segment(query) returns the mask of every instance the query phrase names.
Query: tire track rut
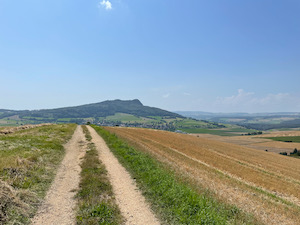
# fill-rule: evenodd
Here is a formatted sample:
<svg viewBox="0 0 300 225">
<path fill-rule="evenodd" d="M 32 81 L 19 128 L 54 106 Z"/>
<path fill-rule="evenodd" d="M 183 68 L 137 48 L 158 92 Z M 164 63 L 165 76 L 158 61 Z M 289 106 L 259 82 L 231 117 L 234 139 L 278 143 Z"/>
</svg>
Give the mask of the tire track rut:
<svg viewBox="0 0 300 225">
<path fill-rule="evenodd" d="M 81 168 L 80 165 L 80 159 L 84 156 L 85 152 L 85 137 L 82 130 L 81 126 L 77 126 L 77 127 L 72 137 L 69 141 L 65 146 L 66 154 L 59 168 L 55 178 L 51 186 L 46 195 L 45 199 L 43 203 L 39 209 L 36 215 L 32 220 L 32 225 L 36 225 L 65 224 L 63 225 L 75 224 L 75 213 L 74 209 L 76 206 L 76 199 L 74 199 L 76 192 L 74 190 L 78 189 L 79 185 Z"/>
<path fill-rule="evenodd" d="M 105 142 L 96 132 L 92 127 L 88 126 L 89 131 L 92 137 L 92 142 L 94 142 L 96 147 L 99 152 L 100 159 L 104 164 L 107 170 L 110 181 L 112 185 L 116 200 L 122 214 L 126 221 L 126 224 L 131 225 L 159 225 L 160 223 L 154 215 L 145 200 L 141 193 L 138 189 L 134 181 L 130 176 L 123 166 L 119 163 L 117 159 L 112 153 L 107 146 Z"/>
</svg>

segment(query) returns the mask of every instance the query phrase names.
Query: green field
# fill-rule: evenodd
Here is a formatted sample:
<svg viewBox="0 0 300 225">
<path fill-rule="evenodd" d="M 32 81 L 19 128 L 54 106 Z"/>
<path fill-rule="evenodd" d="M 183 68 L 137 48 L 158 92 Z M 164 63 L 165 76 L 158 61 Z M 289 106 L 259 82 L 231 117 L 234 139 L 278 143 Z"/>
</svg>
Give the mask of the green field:
<svg viewBox="0 0 300 225">
<path fill-rule="evenodd" d="M 25 116 L 27 117 L 22 117 L 22 119 L 33 120 L 43 121 L 44 120 L 54 120 L 54 118 L 42 117 L 31 117 Z"/>
<path fill-rule="evenodd" d="M 270 139 L 276 141 L 287 142 L 291 142 L 300 143 L 300 136 L 288 136 L 290 137 L 285 136 L 283 137 L 269 137 L 266 139 Z"/>
<path fill-rule="evenodd" d="M 31 120 L 29 118 L 19 119 L 4 118 L 2 118 L 4 119 L 0 119 L 0 126 L 19 126 L 27 124 L 34 124 L 41 123 L 44 121 L 42 120 L 39 121 Z"/>
<path fill-rule="evenodd" d="M 237 127 L 233 127 L 231 128 L 213 129 L 194 128 L 184 128 L 179 130 L 181 130 L 188 133 L 192 133 L 197 134 L 197 133 L 202 134 L 210 134 L 222 136 L 238 136 L 238 135 L 251 133 L 256 131 L 256 130 L 241 128 Z"/>
<path fill-rule="evenodd" d="M 69 122 L 73 119 L 71 118 L 60 118 L 62 119 L 57 119 L 57 122 Z"/>
<path fill-rule="evenodd" d="M 144 122 L 148 119 L 142 117 L 138 117 L 130 114 L 120 113 L 116 113 L 116 114 L 112 116 L 108 116 L 104 119 L 106 120 L 113 121 L 117 122 L 115 121 L 125 122 L 123 123 L 130 122 Z"/>
<path fill-rule="evenodd" d="M 0 126 L 19 126 L 25 124 L 25 122 L 29 122 L 30 123 L 29 121 L 22 121 L 22 122 L 18 120 L 6 119 L 0 119 Z"/>
<path fill-rule="evenodd" d="M 201 121 L 190 119 L 180 119 L 175 122 L 176 126 L 188 127 L 193 126 L 203 126 L 201 127 L 205 126 L 203 127 L 207 126 L 207 122 Z"/>
<path fill-rule="evenodd" d="M 148 117 L 156 120 L 162 120 L 162 117 L 160 116 L 150 116 Z"/>
</svg>

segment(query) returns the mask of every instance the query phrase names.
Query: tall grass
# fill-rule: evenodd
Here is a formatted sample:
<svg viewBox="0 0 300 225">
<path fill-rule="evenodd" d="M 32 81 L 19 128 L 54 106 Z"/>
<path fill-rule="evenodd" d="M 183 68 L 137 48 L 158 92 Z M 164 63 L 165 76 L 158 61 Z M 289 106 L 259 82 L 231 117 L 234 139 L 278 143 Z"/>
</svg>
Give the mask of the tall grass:
<svg viewBox="0 0 300 225">
<path fill-rule="evenodd" d="M 122 223 L 122 218 L 119 210 L 115 202 L 111 184 L 110 183 L 107 176 L 107 172 L 103 164 L 99 160 L 99 156 L 94 144 L 91 142 L 91 136 L 85 125 L 83 128 L 86 138 L 88 141 L 88 148 L 84 158 L 83 159 L 81 166 L 82 167 L 81 178 L 79 186 L 79 190 L 77 196 L 78 201 L 77 220 L 77 224 L 110 224 L 114 225 Z"/>
<path fill-rule="evenodd" d="M 51 183 L 54 178 L 56 171 L 64 155 L 64 149 L 63 145 L 70 139 L 76 127 L 75 123 L 66 125 L 52 125 L 34 128 L 0 136 L 0 224 L 28 224 L 33 216 Z"/>
<path fill-rule="evenodd" d="M 104 139 L 113 153 L 114 153 L 123 165 L 131 174 L 136 180 L 146 198 L 150 201 L 153 208 L 163 223 L 168 224 L 251 224 L 253 221 L 243 214 L 237 207 L 226 205 L 215 200 L 206 194 L 200 195 L 189 186 L 180 181 L 182 179 L 178 177 L 171 171 L 148 155 L 133 148 L 113 134 L 97 126 L 92 126 Z"/>
</svg>

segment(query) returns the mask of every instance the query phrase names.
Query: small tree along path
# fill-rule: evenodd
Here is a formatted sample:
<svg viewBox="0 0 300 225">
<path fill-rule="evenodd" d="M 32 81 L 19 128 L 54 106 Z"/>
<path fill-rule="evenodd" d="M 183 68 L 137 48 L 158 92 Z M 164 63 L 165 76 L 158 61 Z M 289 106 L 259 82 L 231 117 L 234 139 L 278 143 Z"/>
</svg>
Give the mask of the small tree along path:
<svg viewBox="0 0 300 225">
<path fill-rule="evenodd" d="M 123 216 L 126 220 L 126 224 L 133 225 L 153 225 L 160 224 L 145 201 L 145 200 L 141 193 L 137 188 L 134 181 L 124 167 L 120 164 L 116 158 L 111 152 L 107 146 L 105 142 L 96 132 L 92 127 L 88 126 L 90 132 L 92 137 L 92 142 L 94 142 L 99 153 L 99 157 L 107 169 L 109 178 L 112 185 L 116 200 L 117 203 Z"/>
<path fill-rule="evenodd" d="M 38 225 L 45 224 L 43 225 L 58 224 L 75 224 L 75 214 L 74 209 L 76 206 L 76 201 L 74 197 L 76 193 L 74 190 L 78 189 L 80 178 L 81 167 L 80 166 L 80 158 L 84 157 L 85 149 L 84 145 L 85 141 L 85 137 L 81 127 L 78 125 L 72 137 L 69 142 L 65 146 L 66 154 L 59 168 L 54 181 L 51 186 L 47 194 L 44 202 L 33 219 L 32 224 Z"/>
</svg>

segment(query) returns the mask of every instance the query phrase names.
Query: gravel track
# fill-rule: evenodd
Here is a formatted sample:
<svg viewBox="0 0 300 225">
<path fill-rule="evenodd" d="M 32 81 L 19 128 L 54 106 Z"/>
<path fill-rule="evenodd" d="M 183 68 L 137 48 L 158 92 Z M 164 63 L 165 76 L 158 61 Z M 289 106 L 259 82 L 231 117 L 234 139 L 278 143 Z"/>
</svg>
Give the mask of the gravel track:
<svg viewBox="0 0 300 225">
<path fill-rule="evenodd" d="M 76 201 L 74 198 L 75 195 L 79 185 L 81 168 L 80 165 L 80 159 L 84 156 L 85 152 L 85 137 L 81 127 L 78 125 L 72 137 L 69 142 L 65 146 L 66 154 L 59 168 L 54 181 L 48 191 L 44 202 L 39 209 L 36 215 L 32 220 L 32 224 L 37 225 L 44 225 L 57 224 L 62 225 L 71 224 L 75 224 L 75 214 L 74 209 L 76 206 Z"/>
<path fill-rule="evenodd" d="M 132 225 L 159 225 L 160 223 L 154 215 L 145 200 L 141 193 L 136 186 L 135 181 L 131 178 L 129 174 L 125 169 L 118 161 L 114 155 L 110 151 L 105 142 L 96 132 L 92 127 L 88 126 L 90 132 L 92 137 L 92 142 L 94 142 L 99 153 L 99 158 L 104 164 L 108 172 L 108 175 L 113 188 L 113 191 L 115 195 L 116 201 L 119 207 L 123 217 L 125 218 L 126 222 L 125 224 Z"/>
</svg>

